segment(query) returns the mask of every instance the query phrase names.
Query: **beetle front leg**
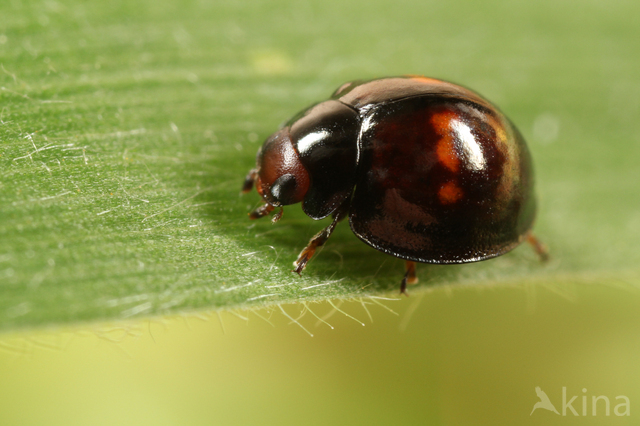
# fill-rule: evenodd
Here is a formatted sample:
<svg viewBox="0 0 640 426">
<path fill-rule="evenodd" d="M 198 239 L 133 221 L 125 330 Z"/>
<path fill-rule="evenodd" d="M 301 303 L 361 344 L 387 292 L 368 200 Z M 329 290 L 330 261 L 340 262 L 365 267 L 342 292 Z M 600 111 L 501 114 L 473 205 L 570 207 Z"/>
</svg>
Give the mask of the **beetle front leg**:
<svg viewBox="0 0 640 426">
<path fill-rule="evenodd" d="M 308 262 L 316 252 L 317 248 L 321 247 L 329 238 L 336 226 L 339 220 L 336 216 L 331 224 L 314 236 L 306 247 L 302 251 L 299 255 L 297 260 L 293 264 L 295 268 L 292 272 L 296 272 L 299 276 Z"/>
<path fill-rule="evenodd" d="M 295 269 L 291 271 L 300 275 L 306 266 L 306 265 L 315 253 L 318 248 L 322 246 L 326 242 L 333 232 L 338 222 L 344 218 L 347 214 L 349 205 L 345 203 L 334 213 L 334 217 L 332 223 L 313 237 L 308 244 L 299 255 L 297 260 L 293 264 Z"/>
<path fill-rule="evenodd" d="M 242 193 L 246 193 L 250 192 L 253 187 L 255 181 L 257 177 L 257 169 L 252 169 L 247 175 L 243 183 L 242 189 Z"/>
</svg>

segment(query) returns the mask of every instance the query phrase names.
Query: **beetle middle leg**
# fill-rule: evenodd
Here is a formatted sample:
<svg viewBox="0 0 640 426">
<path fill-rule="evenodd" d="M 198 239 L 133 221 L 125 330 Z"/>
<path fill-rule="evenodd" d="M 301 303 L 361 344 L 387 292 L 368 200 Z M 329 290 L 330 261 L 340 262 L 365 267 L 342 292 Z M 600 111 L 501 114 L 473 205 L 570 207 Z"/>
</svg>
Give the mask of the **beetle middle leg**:
<svg viewBox="0 0 640 426">
<path fill-rule="evenodd" d="M 326 242 L 333 232 L 338 222 L 347 216 L 348 208 L 348 204 L 344 203 L 334 214 L 332 223 L 313 237 L 308 244 L 299 255 L 297 260 L 293 264 L 295 269 L 291 271 L 300 275 L 306 266 L 306 265 L 315 253 L 318 248 L 322 246 Z"/>
<path fill-rule="evenodd" d="M 406 271 L 401 283 L 400 293 L 404 294 L 408 297 L 408 293 L 406 291 L 407 284 L 413 285 L 418 283 L 418 279 L 416 275 L 416 262 L 408 260 L 406 260 L 405 265 L 405 269 Z"/>
</svg>

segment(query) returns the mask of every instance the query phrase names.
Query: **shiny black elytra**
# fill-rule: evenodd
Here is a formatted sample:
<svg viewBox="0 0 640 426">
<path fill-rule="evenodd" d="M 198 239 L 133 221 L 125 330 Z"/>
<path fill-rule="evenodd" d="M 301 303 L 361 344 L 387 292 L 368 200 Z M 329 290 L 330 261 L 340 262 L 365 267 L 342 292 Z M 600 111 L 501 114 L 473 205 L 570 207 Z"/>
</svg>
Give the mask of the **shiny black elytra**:
<svg viewBox="0 0 640 426">
<path fill-rule="evenodd" d="M 302 202 L 303 211 L 315 221 L 333 215 L 333 223 L 313 237 L 294 263 L 294 272 L 301 273 L 319 246 L 325 243 L 339 221 L 348 216 L 351 229 L 362 241 L 383 252 L 406 260 L 406 272 L 401 285 L 401 292 L 405 293 L 406 284 L 416 283 L 415 262 L 442 264 L 475 262 L 502 255 L 526 240 L 531 243 L 541 258 L 546 259 L 546 249 L 530 232 L 536 211 L 531 158 L 521 134 L 497 108 L 474 92 L 454 84 L 426 77 L 397 77 L 344 84 L 327 100 L 302 111 L 267 139 L 257 155 L 256 166 L 246 177 L 243 192 L 250 191 L 254 183 L 265 204 L 250 213 L 252 219 L 260 218 L 281 207 L 273 219 L 274 223 L 282 217 L 282 206 Z"/>
</svg>

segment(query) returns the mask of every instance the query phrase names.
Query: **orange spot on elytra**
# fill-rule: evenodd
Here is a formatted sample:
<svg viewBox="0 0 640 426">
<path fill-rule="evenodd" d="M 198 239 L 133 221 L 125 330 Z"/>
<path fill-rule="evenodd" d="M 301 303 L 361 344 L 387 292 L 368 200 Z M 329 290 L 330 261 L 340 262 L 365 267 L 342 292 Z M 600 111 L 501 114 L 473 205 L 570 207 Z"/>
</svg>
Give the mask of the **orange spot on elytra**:
<svg viewBox="0 0 640 426">
<path fill-rule="evenodd" d="M 409 79 L 427 84 L 437 84 L 444 83 L 440 80 L 439 80 L 432 78 L 422 76 L 418 75 L 409 75 Z"/>
<path fill-rule="evenodd" d="M 459 170 L 460 160 L 454 146 L 454 138 L 451 129 L 451 122 L 457 118 L 457 116 L 454 112 L 445 110 L 432 115 L 430 120 L 435 132 L 441 136 L 441 137 L 436 146 L 436 154 L 439 162 L 440 162 L 451 171 L 455 172 Z"/>
<path fill-rule="evenodd" d="M 452 142 L 451 137 L 445 137 L 440 140 L 437 145 L 436 149 L 436 153 L 439 161 L 452 171 L 456 172 L 459 168 L 459 159 L 457 158 L 455 150 Z"/>
<path fill-rule="evenodd" d="M 447 182 L 441 187 L 438 193 L 439 200 L 443 204 L 451 204 L 456 202 L 460 200 L 463 196 L 463 192 L 461 188 L 457 186 L 454 182 Z"/>
</svg>

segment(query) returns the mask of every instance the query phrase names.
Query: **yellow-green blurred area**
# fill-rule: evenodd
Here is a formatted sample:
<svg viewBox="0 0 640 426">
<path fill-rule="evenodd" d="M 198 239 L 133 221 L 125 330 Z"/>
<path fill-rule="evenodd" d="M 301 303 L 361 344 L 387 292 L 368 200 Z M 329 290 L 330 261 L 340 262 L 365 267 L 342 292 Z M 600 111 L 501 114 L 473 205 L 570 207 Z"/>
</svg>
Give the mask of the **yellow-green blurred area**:
<svg viewBox="0 0 640 426">
<path fill-rule="evenodd" d="M 570 425 L 637 424 L 640 337 L 638 331 L 640 294 L 634 290 L 596 286 L 581 288 L 566 285 L 561 288 L 532 287 L 479 291 L 475 289 L 441 290 L 398 300 L 367 300 L 336 304 L 339 311 L 325 318 L 333 330 L 309 313 L 298 319 L 300 306 L 282 305 L 282 309 L 315 336 L 311 337 L 279 310 L 212 314 L 170 318 L 109 326 L 84 327 L 59 333 L 45 332 L 3 337 L 0 341 L 0 409 L 3 425 L 205 425 L 384 424 L 493 425 L 499 424 Z M 530 414 L 538 399 L 534 387 L 543 389 L 560 414 L 540 409 Z M 618 417 L 613 411 L 621 395 L 630 399 L 630 416 Z M 578 416 L 569 411 L 562 417 L 562 387 L 569 398 L 578 396 L 572 405 Z M 308 305 L 320 318 L 331 314 L 334 307 L 326 303 Z M 593 414 L 592 396 L 606 396 L 611 402 L 609 418 L 602 399 Z M 587 416 L 583 416 L 582 395 L 587 395 Z"/>
<path fill-rule="evenodd" d="M 575 425 L 639 425 L 640 383 L 640 129 L 640 3 L 631 1 L 388 1 L 2 0 L 0 12 L 0 425 L 288 425 L 292 424 Z M 420 281 L 407 298 L 397 296 L 404 263 L 364 245 L 342 224 L 300 277 L 290 272 L 294 257 L 326 222 L 314 222 L 292 205 L 278 224 L 247 220 L 247 213 L 260 202 L 256 193 L 239 196 L 240 185 L 264 139 L 297 111 L 325 98 L 345 81 L 418 73 L 466 85 L 494 102 L 521 130 L 534 157 L 539 208 L 535 232 L 550 247 L 551 261 L 542 265 L 528 246 L 493 260 L 461 266 L 418 265 Z"/>
</svg>

